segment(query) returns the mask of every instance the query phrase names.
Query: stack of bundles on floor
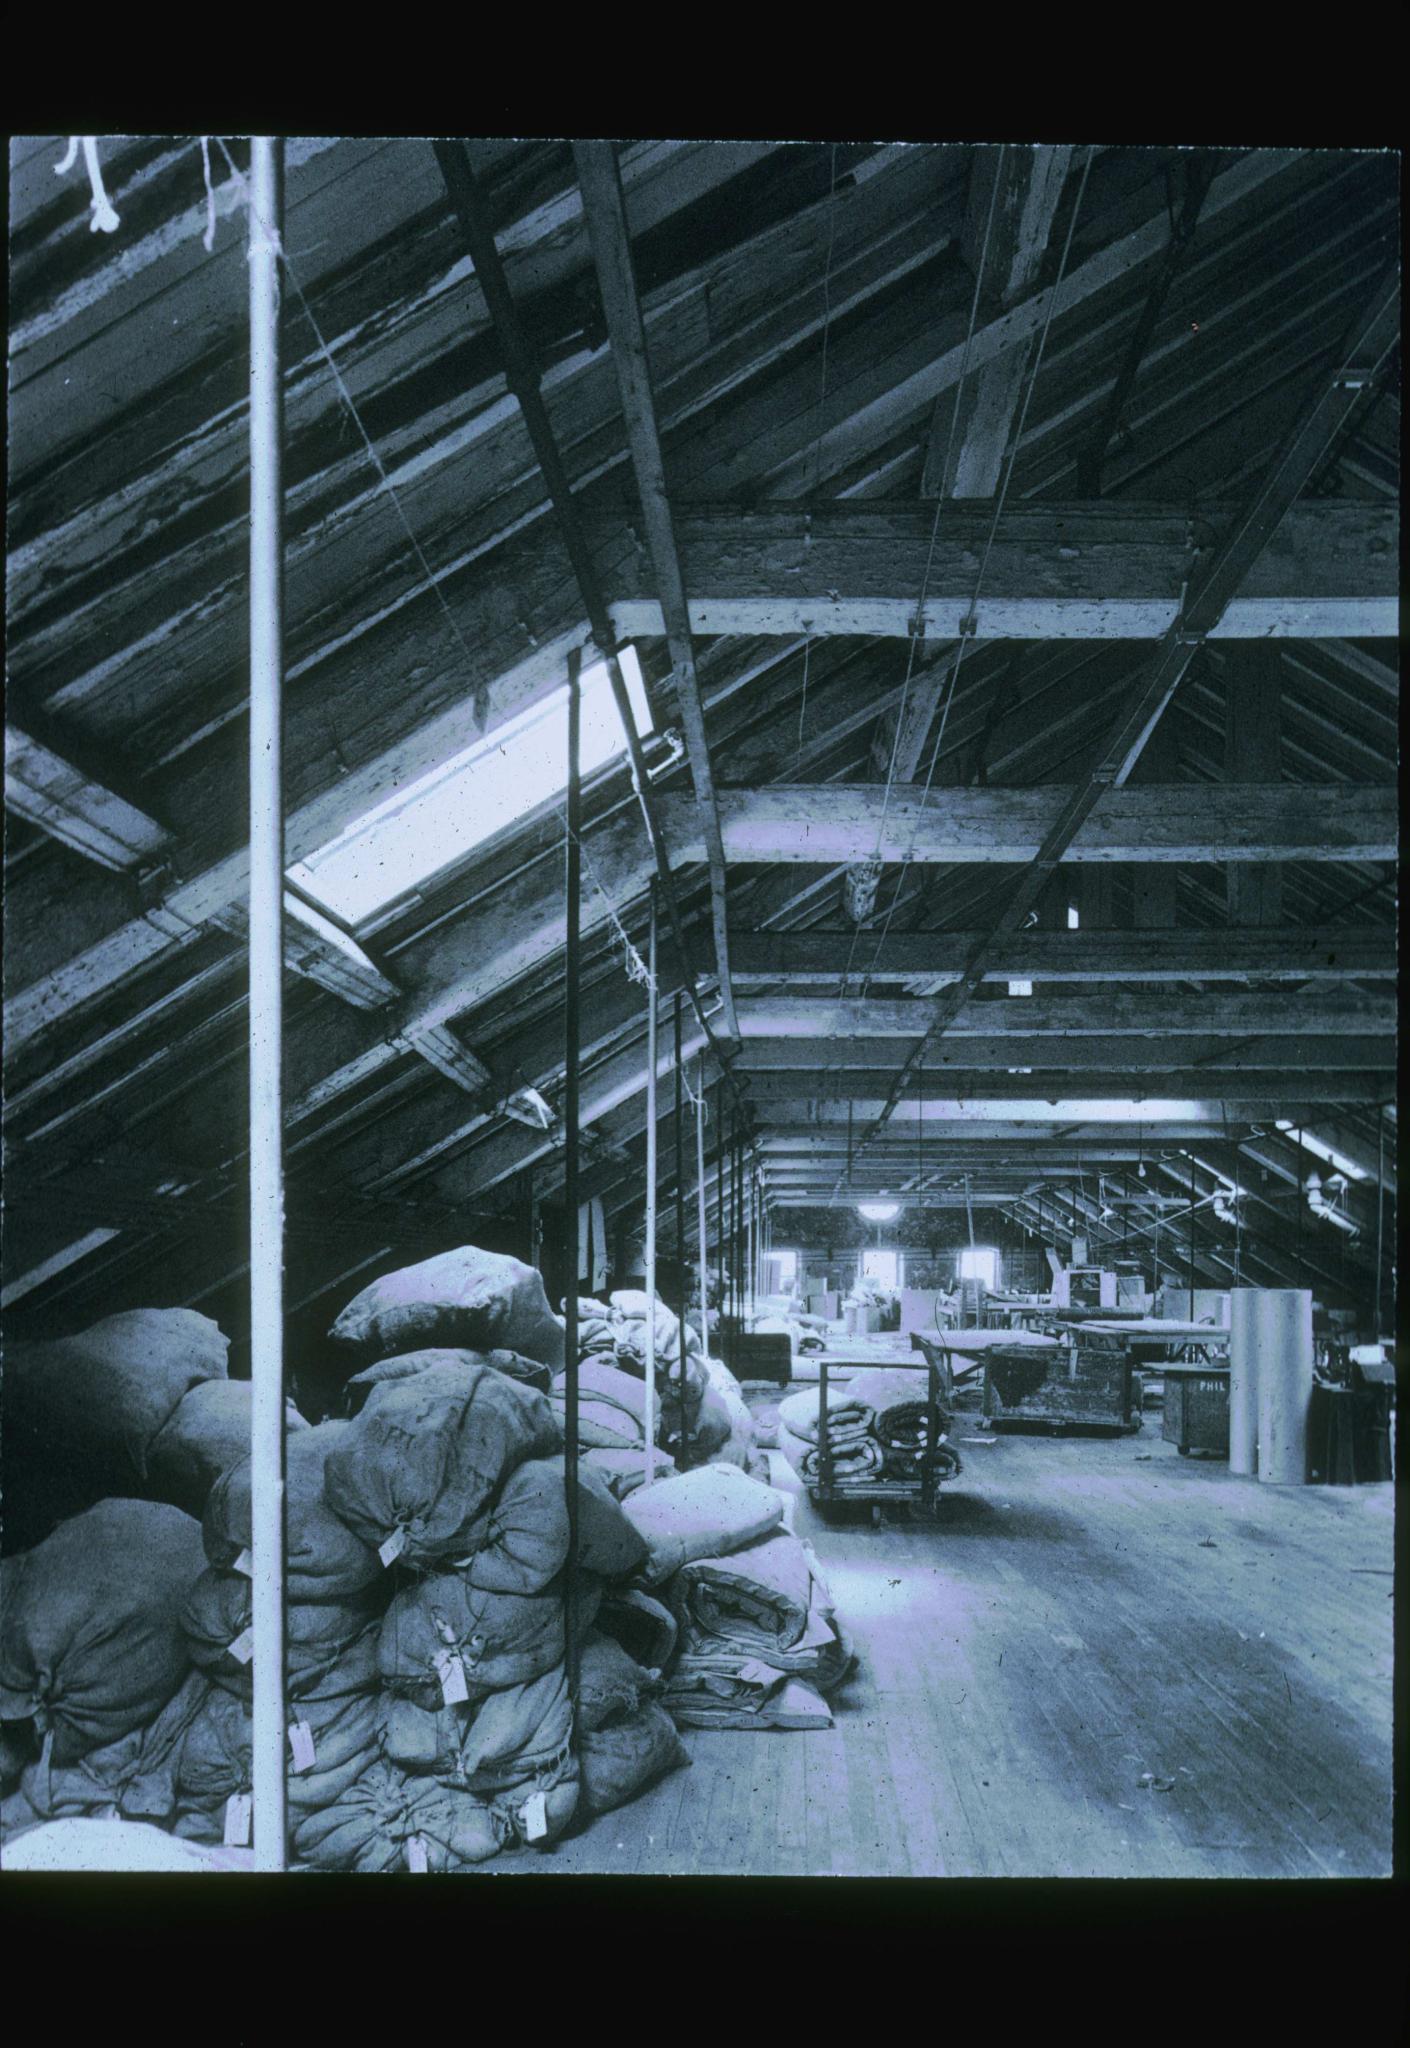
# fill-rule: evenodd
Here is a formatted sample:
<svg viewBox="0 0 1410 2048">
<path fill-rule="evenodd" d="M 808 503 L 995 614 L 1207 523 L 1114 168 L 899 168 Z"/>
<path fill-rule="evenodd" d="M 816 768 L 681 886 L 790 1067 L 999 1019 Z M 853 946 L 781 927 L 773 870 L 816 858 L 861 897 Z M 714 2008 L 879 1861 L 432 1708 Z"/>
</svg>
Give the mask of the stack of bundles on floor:
<svg viewBox="0 0 1410 2048">
<path fill-rule="evenodd" d="M 149 1458 L 150 1492 L 200 1517 L 216 1481 L 229 1469 L 247 1459 L 251 1447 L 251 1382 L 214 1378 L 194 1387 L 184 1396 L 151 1447 Z M 285 1408 L 286 1433 L 309 1430 L 311 1426 L 290 1401 Z"/>
<path fill-rule="evenodd" d="M 604 1814 L 632 1800 L 660 1777 L 690 1761 L 669 1714 L 659 1705 L 660 1670 L 643 1668 L 611 1637 L 595 1629 L 583 1644 L 579 1680 L 579 1756 L 582 1805 L 593 1814 Z"/>
<path fill-rule="evenodd" d="M 152 1451 L 191 1389 L 226 1377 L 228 1341 L 211 1319 L 187 1309 L 145 1309 L 108 1317 L 74 1337 L 7 1348 L 4 1373 L 3 1488 L 6 1550 L 27 1550 L 42 1540 L 57 1524 L 106 1498 L 150 1495 Z"/>
<path fill-rule="evenodd" d="M 646 1542 L 648 1555 L 638 1577 L 647 1589 L 663 1585 L 693 1559 L 727 1554 L 755 1542 L 778 1527 L 784 1515 L 784 1499 L 777 1491 L 750 1479 L 731 1465 L 703 1466 L 639 1490 L 623 1502 L 623 1513 Z"/>
<path fill-rule="evenodd" d="M 330 1420 L 289 1437 L 286 1444 L 286 1559 L 287 1593 L 290 1602 L 346 1599 L 378 1583 L 383 1568 L 375 1552 L 344 1524 L 324 1499 L 325 1467 L 354 1424 Z M 208 1498 L 202 1526 L 207 1561 L 221 1570 L 233 1570 L 251 1549 L 251 1465 L 248 1457 L 220 1477 Z"/>
<path fill-rule="evenodd" d="M 910 1370 L 865 1370 L 855 1372 L 844 1386 L 829 1382 L 827 1398 L 828 1438 L 836 1481 L 914 1477 L 925 1451 L 929 1426 L 928 1379 L 926 1372 Z M 790 1396 L 779 1404 L 778 1443 L 803 1480 L 813 1485 L 823 1478 L 819 1392 L 809 1389 Z M 937 1452 L 941 1470 L 951 1474 L 960 1470 L 959 1456 L 943 1437 L 952 1417 L 941 1399 Z"/>
<path fill-rule="evenodd" d="M 0 1565 L 0 1721 L 7 1725 L 8 1777 L 20 1761 L 19 1785 L 6 1802 L 6 1832 L 62 1812 L 137 1809 L 152 1815 L 171 1812 L 175 1755 L 186 1716 L 199 1705 L 180 1623 L 182 1606 L 203 1565 L 200 1524 L 173 1506 L 112 1498 L 63 1523 L 38 1546 Z"/>
<path fill-rule="evenodd" d="M 410 1378 L 438 1363 L 478 1363 L 540 1391 L 548 1391 L 553 1376 L 548 1366 L 502 1348 L 484 1352 L 432 1348 L 393 1356 L 374 1363 L 351 1377 L 343 1390 L 348 1416 L 358 1414 L 374 1388 L 392 1380 Z"/>
<path fill-rule="evenodd" d="M 185 1736 L 177 1766 L 175 1833 L 192 1840 L 219 1843 L 231 1833 L 245 1834 L 244 1815 L 233 1825 L 236 1807 L 252 1798 L 253 1724 L 249 1700 L 216 1684 L 209 1686 Z M 380 1697 L 374 1690 L 295 1700 L 286 1709 L 292 1752 L 286 1780 L 289 1812 L 295 1827 L 302 1817 L 330 1807 L 364 1772 L 377 1755 Z"/>
<path fill-rule="evenodd" d="M 434 1346 L 486 1353 L 501 1348 L 557 1370 L 564 1364 L 563 1326 L 551 1311 L 538 1271 L 513 1258 L 465 1246 L 387 1275 L 362 1290 L 336 1319 L 329 1336 L 362 1365 Z"/>
<path fill-rule="evenodd" d="M 754 1443 L 748 1414 L 737 1380 L 723 1365 L 704 1356 L 696 1329 L 684 1324 L 685 1386 L 682 1394 L 682 1324 L 658 1298 L 654 1302 L 655 1383 L 657 1403 L 656 1442 L 677 1463 L 687 1437 L 693 1465 L 720 1459 L 746 1467 Z M 607 1303 L 579 1300 L 580 1441 L 592 1452 L 630 1450 L 645 1442 L 645 1385 L 650 1298 L 641 1291 L 617 1291 Z M 561 1409 L 564 1383 L 560 1375 L 553 1396 Z"/>
<path fill-rule="evenodd" d="M 824 1697 L 836 1689 L 853 1665 L 851 1649 L 810 1545 L 780 1529 L 734 1554 L 691 1560 L 671 1580 L 670 1596 L 680 1630 L 680 1648 L 667 1680 L 666 1705 L 682 1725 L 798 1729 L 831 1725 Z"/>
<path fill-rule="evenodd" d="M 600 1351 L 581 1360 L 578 1372 L 578 1438 L 583 1466 L 598 1472 L 619 1498 L 644 1482 L 647 1390 L 644 1381 L 608 1362 L 615 1355 Z M 550 1398 L 561 1429 L 566 1429 L 567 1374 L 559 1374 L 553 1381 Z M 658 1475 L 675 1471 L 675 1460 L 660 1445 L 661 1427 L 658 1415 L 654 1471 Z"/>
</svg>

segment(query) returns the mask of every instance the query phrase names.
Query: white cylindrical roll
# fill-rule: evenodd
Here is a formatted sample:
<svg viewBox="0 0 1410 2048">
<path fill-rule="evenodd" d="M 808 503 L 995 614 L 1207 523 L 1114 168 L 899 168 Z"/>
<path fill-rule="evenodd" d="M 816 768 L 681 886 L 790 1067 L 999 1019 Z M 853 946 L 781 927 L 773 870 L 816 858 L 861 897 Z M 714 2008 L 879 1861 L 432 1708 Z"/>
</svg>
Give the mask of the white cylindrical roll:
<svg viewBox="0 0 1410 2048">
<path fill-rule="evenodd" d="M 1258 1478 L 1262 1483 L 1300 1485 L 1306 1482 L 1307 1426 L 1313 1381 L 1312 1294 L 1305 1290 L 1260 1290 L 1257 1296 L 1256 1335 L 1258 1406 Z"/>
<path fill-rule="evenodd" d="M 1262 1297 L 1262 1289 L 1238 1289 L 1232 1290 L 1229 1350 L 1229 1467 L 1232 1474 L 1252 1476 L 1257 1472 L 1258 1419 L 1257 1338 L 1258 1323 L 1256 1306 Z"/>
</svg>

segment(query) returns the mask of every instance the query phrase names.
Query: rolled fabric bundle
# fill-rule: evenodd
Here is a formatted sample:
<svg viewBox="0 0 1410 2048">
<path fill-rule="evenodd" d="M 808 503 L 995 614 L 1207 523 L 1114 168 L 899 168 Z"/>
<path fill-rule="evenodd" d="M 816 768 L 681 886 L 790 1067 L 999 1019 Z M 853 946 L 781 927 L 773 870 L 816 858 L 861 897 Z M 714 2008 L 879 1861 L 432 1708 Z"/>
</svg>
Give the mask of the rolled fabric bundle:
<svg viewBox="0 0 1410 2048">
<path fill-rule="evenodd" d="M 545 1396 L 480 1363 L 441 1362 L 411 1377 L 378 1385 L 326 1460 L 325 1500 L 339 1518 L 376 1551 L 385 1565 L 401 1556 L 408 1566 L 433 1565 L 458 1554 L 467 1528 L 493 1498 L 505 1476 L 526 1460 L 561 1449 L 561 1433 Z"/>
<path fill-rule="evenodd" d="M 384 1687 L 426 1709 L 439 1709 L 450 1695 L 475 1700 L 492 1691 L 534 1680 L 564 1661 L 565 1648 L 562 1584 L 556 1583 L 537 1596 L 487 1592 L 472 1587 L 460 1573 L 440 1571 L 396 1594 L 382 1623 L 378 1646 L 378 1666 Z M 582 1572 L 577 1586 L 576 1611 L 581 1632 L 592 1624 L 602 1598 L 601 1582 Z"/>
<path fill-rule="evenodd" d="M 605 1814 L 629 1802 L 670 1771 L 689 1764 L 691 1760 L 669 1714 L 655 1702 L 645 1698 L 632 1710 L 580 1735 L 580 1804 L 592 1815 Z"/>
<path fill-rule="evenodd" d="M 855 1393 L 853 1385 L 839 1386 L 829 1382 L 827 1408 L 829 1439 L 834 1445 L 858 1440 L 871 1430 L 874 1415 L 869 1402 Z M 816 1445 L 820 1436 L 820 1400 L 817 1390 L 810 1389 L 787 1397 L 778 1404 L 779 1426 L 810 1445 Z"/>
<path fill-rule="evenodd" d="M 466 1245 L 387 1275 L 362 1290 L 343 1310 L 330 1330 L 330 1338 L 366 1363 L 431 1346 L 461 1347 L 482 1352 L 501 1347 L 556 1369 L 564 1363 L 564 1328 L 551 1311 L 539 1272 L 517 1259 Z"/>
<path fill-rule="evenodd" d="M 249 1457 L 251 1440 L 251 1382 L 212 1377 L 187 1391 L 150 1447 L 148 1466 L 149 1492 L 196 1516 L 202 1515 L 211 1490 L 223 1474 Z M 290 1400 L 285 1407 L 286 1434 L 308 1431 L 310 1425 Z"/>
<path fill-rule="evenodd" d="M 781 1495 L 751 1480 L 732 1466 L 704 1466 L 640 1489 L 623 1503 L 624 1513 L 647 1542 L 649 1554 L 640 1576 L 647 1587 L 662 1583 L 692 1558 L 723 1555 L 758 1540 L 781 1522 L 784 1506 Z"/>
<path fill-rule="evenodd" d="M 203 1566 L 200 1523 L 173 1506 L 138 1500 L 106 1500 L 61 1525 L 34 1548 L 0 1564 L 0 1721 L 31 1721 L 53 1764 L 68 1765 L 152 1722 L 180 1688 L 191 1669 L 179 1619 L 187 1593 Z"/>
<path fill-rule="evenodd" d="M 152 1721 L 66 1766 L 41 1758 L 26 1764 L 19 1783 L 36 1823 L 68 1817 L 105 1814 L 167 1826 L 177 1811 L 176 1772 L 188 1730 L 205 1701 L 210 1686 L 202 1675 L 193 1671 Z"/>
<path fill-rule="evenodd" d="M 682 1567 L 670 1586 L 670 1601 L 681 1630 L 681 1648 L 671 1680 L 672 1687 L 687 1673 L 759 1659 L 778 1673 L 806 1677 L 825 1693 L 843 1681 L 853 1661 L 830 1595 L 809 1546 L 781 1530 L 741 1552 L 720 1558 L 696 1560 Z"/>
<path fill-rule="evenodd" d="M 438 1874 L 490 1861 L 514 1836 L 509 1818 L 468 1793 L 444 1787 L 432 1778 L 412 1778 L 378 1757 L 328 1805 L 301 1815 L 292 1833 L 295 1856 L 320 1868 L 373 1874 L 412 1869 Z"/>
<path fill-rule="evenodd" d="M 885 1453 L 876 1439 L 870 1434 L 850 1435 L 835 1434 L 829 1431 L 829 1440 L 834 1478 L 839 1481 L 864 1481 L 882 1473 L 885 1463 Z M 823 1476 L 823 1457 L 820 1447 L 795 1435 L 781 1420 L 778 1429 L 778 1447 L 801 1478 L 809 1484 L 821 1483 Z"/>
<path fill-rule="evenodd" d="M 596 1471 L 603 1477 L 617 1500 L 621 1501 L 645 1483 L 645 1452 L 643 1446 L 625 1447 L 606 1447 L 594 1446 L 581 1453 L 580 1466 Z M 658 1446 L 654 1451 L 653 1472 L 655 1478 L 670 1476 L 676 1469 L 675 1460 Z"/>
<path fill-rule="evenodd" d="M 228 1801 L 252 1791 L 252 1715 L 248 1704 L 233 1694 L 212 1686 L 186 1732 L 176 1771 L 176 1833 L 188 1839 L 214 1842 L 223 1840 Z M 292 1814 L 315 1811 L 330 1805 L 348 1789 L 376 1757 L 380 1701 L 376 1693 L 365 1693 L 304 1702 L 288 1714 L 290 1728 L 302 1728 L 298 1761 L 291 1759 L 286 1775 L 288 1805 Z"/>
<path fill-rule="evenodd" d="M 363 1542 L 324 1501 L 326 1465 L 354 1425 L 331 1420 L 289 1437 L 286 1446 L 286 1569 L 290 1601 L 334 1600 L 348 1597 L 379 1581 L 383 1568 L 375 1550 Z M 210 1492 L 202 1524 L 206 1558 L 211 1565 L 228 1570 L 251 1545 L 251 1466 L 248 1457 L 222 1475 Z"/>
<path fill-rule="evenodd" d="M 547 1392 L 553 1376 L 549 1367 L 503 1348 L 484 1351 L 431 1348 L 400 1354 L 377 1362 L 352 1375 L 343 1390 L 349 1419 L 360 1413 L 374 1389 L 389 1382 L 413 1378 L 434 1366 L 442 1364 L 482 1364 L 538 1391 Z"/>
<path fill-rule="evenodd" d="M 377 1637 L 387 1600 L 380 1585 L 338 1601 L 312 1602 L 289 1601 L 286 1605 L 286 1682 L 291 1700 L 337 1697 L 378 1687 Z M 181 1615 L 191 1661 L 215 1684 L 249 1701 L 253 1690 L 252 1583 L 245 1575 L 208 1568 L 194 1583 Z"/>
<path fill-rule="evenodd" d="M 669 1607 L 638 1587 L 605 1589 L 596 1618 L 600 1631 L 618 1645 L 638 1667 L 660 1670 L 667 1666 L 675 1649 L 678 1633 L 677 1623 Z"/>
</svg>

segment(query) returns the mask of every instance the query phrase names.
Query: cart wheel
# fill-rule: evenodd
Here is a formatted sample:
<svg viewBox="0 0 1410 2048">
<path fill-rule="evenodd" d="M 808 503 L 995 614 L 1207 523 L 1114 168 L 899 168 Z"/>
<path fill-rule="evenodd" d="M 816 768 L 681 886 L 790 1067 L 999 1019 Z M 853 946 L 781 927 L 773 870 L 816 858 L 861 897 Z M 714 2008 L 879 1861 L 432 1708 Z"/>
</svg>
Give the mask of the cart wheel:
<svg viewBox="0 0 1410 2048">
<path fill-rule="evenodd" d="M 879 1528 L 884 1526 L 885 1518 L 883 1503 L 876 1502 L 871 1504 L 871 1518 L 873 1527 Z"/>
<path fill-rule="evenodd" d="M 1190 1447 L 1186 1445 L 1182 1444 L 1177 1447 L 1179 1455 L 1187 1458 L 1190 1454 Z"/>
</svg>

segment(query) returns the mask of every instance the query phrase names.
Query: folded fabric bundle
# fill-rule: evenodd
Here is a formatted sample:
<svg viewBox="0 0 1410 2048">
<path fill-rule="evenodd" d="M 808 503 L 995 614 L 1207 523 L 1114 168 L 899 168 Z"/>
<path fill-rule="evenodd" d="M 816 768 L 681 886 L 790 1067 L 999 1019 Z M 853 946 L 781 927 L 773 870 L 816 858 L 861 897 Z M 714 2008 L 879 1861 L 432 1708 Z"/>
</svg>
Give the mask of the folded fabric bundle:
<svg viewBox="0 0 1410 2048">
<path fill-rule="evenodd" d="M 643 1699 L 636 1708 L 580 1735 L 580 1803 L 587 1813 L 600 1816 L 627 1803 L 667 1773 L 692 1761 L 669 1714 L 653 1700 Z"/>
<path fill-rule="evenodd" d="M 831 1727 L 832 1714 L 822 1695 L 807 1681 L 771 1671 L 761 1665 L 758 1669 L 727 1668 L 693 1677 L 682 1675 L 667 1693 L 666 1706 L 678 1726 L 740 1730 L 801 1731 Z"/>
<path fill-rule="evenodd" d="M 323 1869 L 376 1873 L 413 1869 L 437 1874 L 487 1862 L 515 1836 L 510 1817 L 470 1794 L 442 1786 L 432 1778 L 410 1777 L 382 1758 L 375 1759 L 328 1805 L 300 1816 L 292 1833 L 296 1857 Z"/>
<path fill-rule="evenodd" d="M 32 1720 L 40 1741 L 52 1735 L 51 1762 L 65 1766 L 153 1721 L 186 1679 L 190 1666 L 179 1618 L 188 1592 L 203 1567 L 200 1523 L 166 1503 L 107 1499 L 61 1525 L 35 1548 L 0 1564 L 0 1721 Z"/>
<path fill-rule="evenodd" d="M 594 1446 L 581 1451 L 579 1464 L 598 1472 L 605 1480 L 616 1499 L 621 1501 L 645 1483 L 645 1455 L 643 1447 L 606 1447 Z M 653 1477 L 658 1478 L 668 1476 L 675 1471 L 675 1460 L 658 1446 L 654 1452 Z"/>
<path fill-rule="evenodd" d="M 449 1570 L 429 1576 L 395 1595 L 382 1624 L 378 1644 L 378 1666 L 384 1687 L 428 1709 L 438 1708 L 463 1685 L 470 1699 L 539 1677 L 563 1661 L 565 1647 L 563 1590 L 558 1582 L 536 1596 L 480 1591 L 469 1584 L 461 1574 Z M 601 1583 L 585 1572 L 578 1577 L 576 1611 L 583 1632 L 595 1619 L 602 1598 Z"/>
<path fill-rule="evenodd" d="M 875 1438 L 867 1433 L 846 1435 L 829 1431 L 829 1442 L 834 1480 L 864 1481 L 881 1474 L 885 1463 L 885 1453 Z M 824 1477 L 822 1452 L 819 1446 L 797 1436 L 780 1421 L 778 1432 L 778 1447 L 801 1478 L 811 1484 L 820 1483 Z"/>
<path fill-rule="evenodd" d="M 675 1649 L 678 1633 L 675 1617 L 667 1606 L 638 1587 L 605 1589 L 596 1618 L 599 1630 L 621 1648 L 638 1667 L 659 1671 L 667 1665 Z"/>
<path fill-rule="evenodd" d="M 355 1425 L 332 1420 L 288 1437 L 286 1444 L 286 1568 L 290 1600 L 343 1599 L 379 1581 L 383 1568 L 375 1550 L 363 1542 L 324 1501 L 326 1464 Z M 251 1547 L 251 1461 L 247 1458 L 221 1475 L 211 1490 L 202 1523 L 206 1557 L 212 1565 L 228 1570 Z"/>
<path fill-rule="evenodd" d="M 694 1561 L 683 1566 L 669 1587 L 671 1604 L 681 1630 L 681 1650 L 669 1682 L 668 1703 L 673 1705 L 680 1680 L 758 1660 L 779 1673 L 806 1677 L 824 1693 L 839 1684 L 851 1667 L 852 1656 L 810 1546 L 781 1530 L 736 1554 Z"/>
<path fill-rule="evenodd" d="M 561 1434 L 546 1397 L 479 1362 L 440 1362 L 411 1377 L 378 1385 L 326 1460 L 325 1498 L 338 1517 L 388 1563 L 400 1555 L 408 1565 L 429 1565 L 459 1554 L 466 1529 L 492 1499 L 505 1476 L 529 1458 L 546 1456 L 561 1447 Z"/>
<path fill-rule="evenodd" d="M 464 1532 L 465 1554 L 453 1561 L 470 1585 L 483 1590 L 527 1594 L 541 1593 L 567 1562 L 569 1527 L 564 1459 L 527 1460 L 508 1478 L 495 1501 Z M 646 1560 L 646 1544 L 625 1516 L 603 1477 L 580 1464 L 578 1476 L 578 1559 L 581 1569 L 604 1579 L 628 1577 Z"/>
<path fill-rule="evenodd" d="M 722 1555 L 749 1545 L 778 1525 L 783 1513 L 782 1497 L 728 1465 L 706 1465 L 637 1490 L 623 1504 L 623 1511 L 647 1542 L 649 1555 L 640 1575 L 647 1586 L 660 1584 L 693 1558 Z"/>
<path fill-rule="evenodd" d="M 144 1309 L 111 1316 L 74 1336 L 51 1341 L 7 1346 L 4 1369 L 4 1429 L 0 1441 L 0 1481 L 5 1505 L 4 1528 L 6 1552 L 35 1546 L 60 1522 L 107 1498 L 148 1495 L 151 1448 L 188 1391 L 205 1381 L 226 1378 L 228 1340 L 208 1317 L 187 1309 Z"/>
<path fill-rule="evenodd" d="M 329 1336 L 367 1363 L 430 1346 L 461 1347 L 482 1352 L 501 1347 L 556 1369 L 564 1363 L 564 1328 L 550 1308 L 538 1271 L 516 1259 L 466 1245 L 387 1275 L 362 1290 L 335 1320 Z"/>
<path fill-rule="evenodd" d="M 65 1817 L 104 1814 L 168 1825 L 176 1811 L 176 1772 L 186 1735 L 210 1688 L 202 1675 L 192 1672 L 153 1720 L 68 1765 L 57 1765 L 44 1756 L 25 1765 L 19 1785 L 34 1824 Z M 11 1833 L 19 1831 L 13 1813 L 8 1818 Z"/>
<path fill-rule="evenodd" d="M 852 1385 L 836 1386 L 829 1382 L 827 1401 L 828 1435 L 833 1444 L 860 1439 L 870 1431 L 873 1415 L 869 1401 L 857 1396 Z M 787 1397 L 778 1404 L 779 1425 L 808 1444 L 817 1444 L 820 1436 L 820 1405 L 818 1392 L 811 1389 Z"/>
<path fill-rule="evenodd" d="M 221 1475 L 250 1456 L 252 1387 L 250 1381 L 212 1378 L 192 1388 L 185 1394 L 151 1445 L 148 1460 L 148 1491 L 196 1516 L 202 1515 L 212 1488 Z M 311 1426 L 290 1401 L 285 1408 L 286 1433 L 306 1432 Z"/>
<path fill-rule="evenodd" d="M 402 1770 L 425 1773 L 481 1796 L 495 1796 L 527 1785 L 544 1791 L 577 1775 L 572 1753 L 572 1716 L 564 1668 L 556 1666 L 533 1681 L 493 1692 L 482 1700 L 428 1710 L 394 1696 L 384 1698 L 380 1734 L 383 1753 Z"/>
<path fill-rule="evenodd" d="M 337 1697 L 378 1687 L 377 1637 L 386 1600 L 380 1586 L 341 1599 L 321 1602 L 289 1601 L 285 1608 L 287 1694 L 293 1700 Z M 195 1582 L 182 1610 L 182 1625 L 192 1662 L 219 1686 L 249 1701 L 253 1688 L 252 1583 L 245 1575 L 208 1568 Z"/>
<path fill-rule="evenodd" d="M 355 1374 L 349 1379 L 344 1390 L 345 1406 L 349 1419 L 359 1413 L 374 1388 L 391 1381 L 412 1378 L 436 1364 L 479 1362 L 535 1390 L 547 1392 L 553 1376 L 548 1366 L 502 1348 L 484 1351 L 431 1348 L 406 1353 L 380 1360 Z"/>
<path fill-rule="evenodd" d="M 195 1840 L 218 1842 L 224 1837 L 229 1800 L 251 1794 L 253 1722 L 248 1704 L 229 1692 L 211 1687 L 186 1732 L 176 1768 L 176 1834 Z M 318 1811 L 338 1800 L 376 1757 L 380 1701 L 375 1692 L 300 1703 L 287 1714 L 291 1732 L 299 1736 L 286 1773 L 287 1800 L 292 1814 Z"/>
<path fill-rule="evenodd" d="M 577 1303 L 578 1325 L 578 1349 L 580 1358 L 599 1353 L 612 1353 L 615 1348 L 614 1321 L 613 1313 L 607 1304 L 592 1299 L 580 1298 Z"/>
</svg>

